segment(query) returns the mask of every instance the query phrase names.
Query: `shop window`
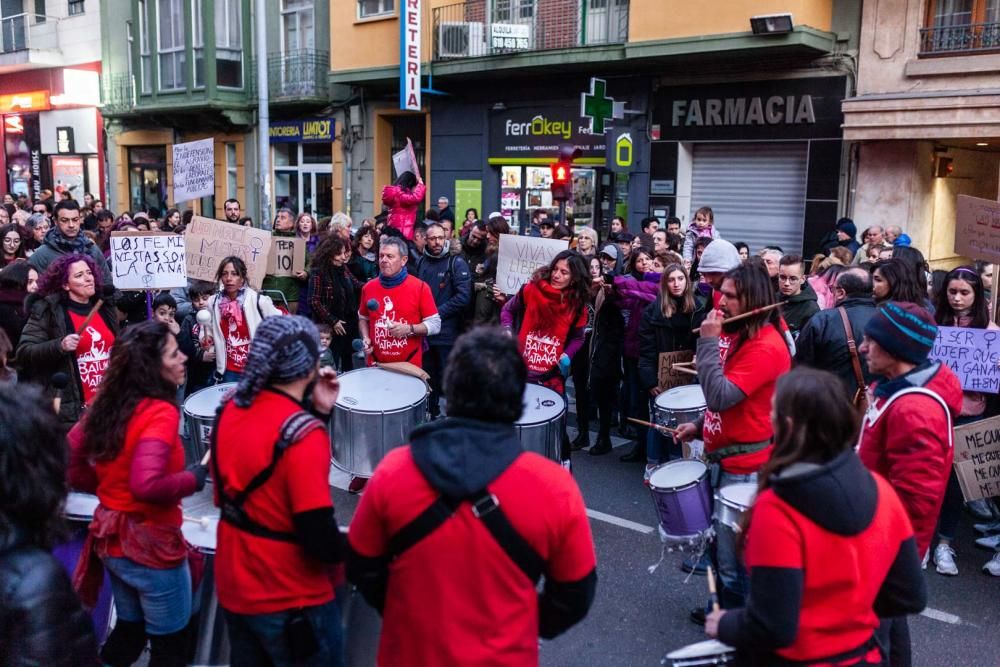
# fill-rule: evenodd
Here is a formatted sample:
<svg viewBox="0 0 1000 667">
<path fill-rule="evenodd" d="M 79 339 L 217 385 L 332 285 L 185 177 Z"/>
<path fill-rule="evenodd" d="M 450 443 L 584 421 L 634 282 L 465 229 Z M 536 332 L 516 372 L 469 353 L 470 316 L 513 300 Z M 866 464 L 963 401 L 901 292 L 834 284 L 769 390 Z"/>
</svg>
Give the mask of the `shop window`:
<svg viewBox="0 0 1000 667">
<path fill-rule="evenodd" d="M 283 27 L 282 36 L 282 53 L 287 54 L 302 50 L 312 50 L 315 44 L 314 31 L 314 13 L 313 0 L 282 0 L 281 7 L 282 23 Z"/>
<path fill-rule="evenodd" d="M 166 91 L 182 89 L 186 87 L 185 66 L 184 19 L 183 0 L 156 0 L 157 20 L 159 78 L 159 89 Z"/>
<path fill-rule="evenodd" d="M 242 35 L 241 0 L 215 0 L 216 58 L 217 84 L 222 87 L 243 88 Z"/>
<path fill-rule="evenodd" d="M 394 0 L 358 0 L 358 18 L 365 18 L 383 15 L 390 14 L 394 11 Z"/>
<path fill-rule="evenodd" d="M 303 164 L 332 164 L 332 157 L 330 144 L 322 143 L 310 143 L 308 144 L 302 144 L 302 148 Z"/>
<path fill-rule="evenodd" d="M 46 22 L 46 4 L 45 0 L 34 0 L 35 24 L 42 24 Z"/>
<path fill-rule="evenodd" d="M 146 0 L 139 0 L 138 9 L 139 41 L 140 77 L 140 89 L 143 94 L 147 94 L 151 93 L 152 82 L 151 65 L 151 56 L 148 23 L 148 9 Z"/>
<path fill-rule="evenodd" d="M 926 27 L 921 30 L 921 42 L 920 55 L 940 55 L 970 53 L 1000 50 L 1000 0 L 931 0 L 928 5 Z"/>
<path fill-rule="evenodd" d="M 133 147 L 128 149 L 130 207 L 132 211 L 144 211 L 153 212 L 157 215 L 163 214 L 167 207 L 166 184 L 166 146 L 154 146 L 152 147 Z"/>
<path fill-rule="evenodd" d="M 80 15 L 84 13 L 85 9 L 85 4 L 84 0 L 69 0 L 68 5 L 68 15 L 71 16 Z"/>
<path fill-rule="evenodd" d="M 238 173 L 236 144 L 232 143 L 225 144 L 226 160 L 227 190 L 227 199 L 233 199 L 237 198 L 238 182 Z"/>
</svg>

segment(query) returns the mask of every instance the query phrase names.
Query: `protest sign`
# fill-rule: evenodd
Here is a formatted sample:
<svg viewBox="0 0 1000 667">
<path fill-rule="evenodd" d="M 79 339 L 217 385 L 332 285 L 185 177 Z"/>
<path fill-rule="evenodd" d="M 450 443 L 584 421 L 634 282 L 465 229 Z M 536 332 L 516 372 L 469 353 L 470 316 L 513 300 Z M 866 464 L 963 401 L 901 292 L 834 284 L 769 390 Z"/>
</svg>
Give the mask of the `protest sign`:
<svg viewBox="0 0 1000 667">
<path fill-rule="evenodd" d="M 409 171 L 419 177 L 420 173 L 415 154 L 411 140 L 407 137 L 407 145 L 401 150 L 393 154 L 393 163 L 397 178 L 404 172 Z"/>
<path fill-rule="evenodd" d="M 955 253 L 979 260 L 991 262 L 1000 262 L 1000 202 L 963 195 L 958 195 L 956 205 L 955 244 Z"/>
<path fill-rule="evenodd" d="M 947 365 L 956 373 L 964 390 L 988 393 L 1000 393 L 1000 330 L 964 328 L 956 327 L 938 327 L 938 334 L 929 356 L 933 360 L 938 360 Z"/>
<path fill-rule="evenodd" d="M 530 280 L 531 276 L 538 267 L 548 265 L 558 253 L 568 248 L 568 239 L 561 240 L 505 234 L 500 236 L 496 282 L 497 287 L 505 294 L 516 294 L 522 285 Z"/>
<path fill-rule="evenodd" d="M 221 260 L 228 256 L 237 256 L 247 264 L 250 286 L 259 289 L 265 276 L 271 249 L 271 232 L 219 221 L 194 215 L 185 232 L 187 278 L 214 282 Z"/>
<path fill-rule="evenodd" d="M 159 290 L 186 286 L 185 238 L 177 234 L 164 232 L 112 232 L 110 240 L 112 277 L 114 286 L 120 290 Z"/>
<path fill-rule="evenodd" d="M 695 376 L 677 370 L 673 368 L 675 364 L 687 364 L 693 361 L 694 357 L 693 351 L 685 351 L 665 352 L 659 354 L 658 363 L 658 387 L 661 392 L 680 386 L 688 385 L 695 381 Z"/>
<path fill-rule="evenodd" d="M 173 145 L 173 199 L 175 203 L 189 201 L 213 195 L 214 191 L 214 141 L 211 137 L 206 139 Z"/>
<path fill-rule="evenodd" d="M 1000 495 L 1000 416 L 956 427 L 954 431 L 954 464 L 956 473 L 964 498 L 968 501 Z"/>
<path fill-rule="evenodd" d="M 297 272 L 305 271 L 306 240 L 298 237 L 272 237 L 271 251 L 268 262 L 267 275 L 278 277 L 291 277 Z"/>
</svg>

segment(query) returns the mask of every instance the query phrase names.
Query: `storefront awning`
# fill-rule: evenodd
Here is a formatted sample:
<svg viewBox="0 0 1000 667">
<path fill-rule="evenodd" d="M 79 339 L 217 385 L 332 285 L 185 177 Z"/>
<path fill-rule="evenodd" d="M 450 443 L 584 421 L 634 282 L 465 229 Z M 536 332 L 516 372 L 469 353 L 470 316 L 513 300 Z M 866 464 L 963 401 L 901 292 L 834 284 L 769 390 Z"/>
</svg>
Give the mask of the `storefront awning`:
<svg viewBox="0 0 1000 667">
<path fill-rule="evenodd" d="M 990 91 L 929 93 L 866 95 L 848 99 L 843 102 L 844 122 L 844 139 L 849 141 L 971 139 L 1000 135 L 1000 88 Z"/>
</svg>

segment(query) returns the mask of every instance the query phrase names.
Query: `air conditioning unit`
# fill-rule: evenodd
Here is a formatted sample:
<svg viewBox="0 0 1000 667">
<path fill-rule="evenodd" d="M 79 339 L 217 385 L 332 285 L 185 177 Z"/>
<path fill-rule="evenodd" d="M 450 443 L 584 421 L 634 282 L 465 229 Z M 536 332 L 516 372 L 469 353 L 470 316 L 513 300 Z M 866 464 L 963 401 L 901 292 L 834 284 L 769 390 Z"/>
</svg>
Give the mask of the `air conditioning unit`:
<svg viewBox="0 0 1000 667">
<path fill-rule="evenodd" d="M 481 56 L 486 54 L 486 47 L 484 26 L 483 22 L 445 22 L 438 25 L 438 58 L 456 58 Z"/>
</svg>

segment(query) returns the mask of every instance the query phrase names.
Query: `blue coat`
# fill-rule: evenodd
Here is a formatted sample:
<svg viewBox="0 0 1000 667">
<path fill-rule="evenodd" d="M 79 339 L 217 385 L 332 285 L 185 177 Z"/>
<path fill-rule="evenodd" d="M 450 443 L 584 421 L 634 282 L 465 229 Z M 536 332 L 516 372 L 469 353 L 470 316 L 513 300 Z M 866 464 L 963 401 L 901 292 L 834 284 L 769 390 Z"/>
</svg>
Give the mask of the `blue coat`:
<svg viewBox="0 0 1000 667">
<path fill-rule="evenodd" d="M 446 250 L 441 257 L 433 257 L 425 252 L 417 263 L 415 275 L 429 285 L 441 319 L 441 330 L 439 334 L 428 337 L 427 341 L 430 346 L 445 346 L 452 345 L 460 334 L 464 311 L 472 297 L 472 281 L 468 264 L 459 256 L 450 254 Z"/>
</svg>

